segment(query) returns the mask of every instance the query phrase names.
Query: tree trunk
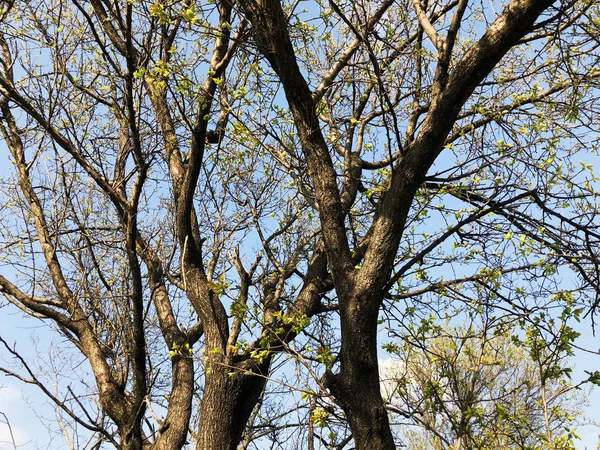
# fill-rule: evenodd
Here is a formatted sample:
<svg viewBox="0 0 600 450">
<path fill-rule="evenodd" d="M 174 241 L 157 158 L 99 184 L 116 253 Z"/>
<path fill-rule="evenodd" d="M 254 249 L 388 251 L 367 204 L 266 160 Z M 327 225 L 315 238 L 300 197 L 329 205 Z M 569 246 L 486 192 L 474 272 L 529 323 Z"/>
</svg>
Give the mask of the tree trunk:
<svg viewBox="0 0 600 450">
<path fill-rule="evenodd" d="M 186 358 L 179 356 L 175 356 L 172 361 L 173 387 L 169 399 L 169 406 L 167 415 L 158 432 L 158 437 L 151 450 L 176 450 L 180 449 L 185 445 L 190 421 L 191 413 L 192 394 L 194 387 L 194 367 L 192 358 Z"/>
<path fill-rule="evenodd" d="M 119 433 L 121 438 L 121 450 L 143 450 L 143 442 L 141 434 L 131 430 L 125 430 Z"/>
<path fill-rule="evenodd" d="M 330 373 L 326 375 L 326 383 L 347 416 L 353 435 L 356 450 L 395 450 L 396 448 L 391 432 L 388 417 L 380 391 L 377 350 L 377 336 L 371 330 L 376 329 L 380 299 L 361 296 L 340 303 L 342 342 L 340 357 L 341 365 L 339 374 L 334 375 Z"/>
<path fill-rule="evenodd" d="M 201 408 L 200 422 L 196 446 L 197 450 L 236 450 L 238 445 L 241 441 L 246 424 L 266 384 L 266 376 L 260 376 L 267 373 L 271 361 L 266 361 L 259 365 L 256 361 L 249 359 L 238 364 L 232 369 L 233 364 L 218 365 L 213 362 L 206 370 L 204 393 Z M 260 374 L 260 375 L 249 374 L 249 371 Z"/>
</svg>

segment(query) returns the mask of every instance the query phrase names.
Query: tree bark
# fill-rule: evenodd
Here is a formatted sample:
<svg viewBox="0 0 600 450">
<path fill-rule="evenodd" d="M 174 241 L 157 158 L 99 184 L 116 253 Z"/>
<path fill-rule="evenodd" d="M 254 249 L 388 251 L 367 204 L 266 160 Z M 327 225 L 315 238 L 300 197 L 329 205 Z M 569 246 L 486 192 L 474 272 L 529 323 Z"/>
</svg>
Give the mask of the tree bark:
<svg viewBox="0 0 600 450">
<path fill-rule="evenodd" d="M 377 326 L 380 299 L 374 298 L 366 299 L 354 297 L 340 303 L 340 317 L 342 333 L 342 347 L 340 353 L 340 370 L 338 374 L 326 373 L 325 383 L 344 411 L 349 421 L 356 449 L 370 449 L 395 450 L 396 448 L 391 431 L 388 416 L 381 396 L 377 349 L 377 336 L 373 331 Z"/>
<path fill-rule="evenodd" d="M 265 361 L 261 364 L 249 359 L 231 367 L 227 364 L 216 365 L 213 361 L 205 373 L 205 384 L 201 408 L 200 423 L 196 445 L 197 450 L 236 450 L 238 445 L 241 441 L 246 424 L 265 386 L 270 361 Z"/>
<path fill-rule="evenodd" d="M 167 416 L 158 431 L 158 437 L 151 448 L 154 450 L 175 450 L 180 449 L 185 445 L 188 432 L 190 419 L 192 411 L 191 407 L 194 384 L 194 367 L 192 359 L 179 356 L 175 356 L 172 361 L 172 388 L 169 400 L 169 406 Z"/>
</svg>

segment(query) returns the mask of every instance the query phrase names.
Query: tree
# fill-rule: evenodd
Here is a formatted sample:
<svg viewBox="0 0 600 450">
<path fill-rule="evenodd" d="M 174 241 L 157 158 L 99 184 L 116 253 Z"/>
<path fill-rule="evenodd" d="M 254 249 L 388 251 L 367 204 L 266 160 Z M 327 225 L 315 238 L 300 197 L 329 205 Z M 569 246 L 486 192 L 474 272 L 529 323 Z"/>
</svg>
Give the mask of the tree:
<svg viewBox="0 0 600 450">
<path fill-rule="evenodd" d="M 598 5 L 594 2 L 518 0 L 488 7 L 465 0 L 445 2 L 393 1 L 315 2 L 300 11 L 300 3 L 166 0 L 12 1 L 2 2 L 0 33 L 0 126 L 14 172 L 3 182 L 1 291 L 10 303 L 54 328 L 79 351 L 95 381 L 93 401 L 85 402 L 72 384 L 59 395 L 52 394 L 10 344 L 5 349 L 21 362 L 24 371 L 2 370 L 40 386 L 69 418 L 104 443 L 124 449 L 178 449 L 189 439 L 199 449 L 233 449 L 248 442 L 270 377 L 282 378 L 273 361 L 285 353 L 311 375 L 313 389 L 287 383 L 288 389 L 303 389 L 311 412 L 295 429 L 307 431 L 312 446 L 323 397 L 352 435 L 335 441 L 353 441 L 357 449 L 394 449 L 395 445 L 379 382 L 377 336 L 381 325 L 391 329 L 417 321 L 422 313 L 460 314 L 480 306 L 472 298 L 486 298 L 485 306 L 539 327 L 552 318 L 552 306 L 592 312 L 599 298 L 597 181 L 586 158 L 596 152 Z M 563 274 L 572 274 L 573 282 L 561 287 Z"/>
<path fill-rule="evenodd" d="M 388 368 L 384 390 L 396 416 L 410 427 L 404 427 L 402 442 L 410 449 L 508 449 L 573 448 L 574 425 L 585 397 L 570 381 L 570 369 L 566 364 L 571 348 L 569 344 L 574 336 L 564 339 L 573 331 L 563 322 L 559 324 L 557 335 L 563 336 L 557 349 L 547 345 L 542 353 L 538 351 L 536 338 L 529 334 L 523 343 L 514 333 L 515 329 L 484 319 L 479 323 L 470 323 L 468 327 L 432 326 L 430 332 L 420 335 L 405 335 L 400 345 L 389 345 L 395 363 Z"/>
</svg>

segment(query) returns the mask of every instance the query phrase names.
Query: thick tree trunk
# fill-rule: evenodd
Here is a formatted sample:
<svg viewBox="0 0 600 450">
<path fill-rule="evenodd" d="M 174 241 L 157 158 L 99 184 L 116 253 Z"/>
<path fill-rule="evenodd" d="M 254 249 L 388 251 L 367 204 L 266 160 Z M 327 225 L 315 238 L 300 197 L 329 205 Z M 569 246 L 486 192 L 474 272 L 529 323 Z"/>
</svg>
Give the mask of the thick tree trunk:
<svg viewBox="0 0 600 450">
<path fill-rule="evenodd" d="M 246 372 L 251 370 L 262 375 L 267 373 L 270 362 L 264 362 L 259 368 L 254 360 L 248 360 L 239 364 L 235 369 L 226 365 L 217 365 L 213 363 L 210 368 L 207 368 L 198 435 L 196 446 L 197 450 L 236 450 L 241 440 L 247 422 L 266 384 L 266 377 L 253 375 Z"/>
<path fill-rule="evenodd" d="M 143 442 L 142 438 L 141 433 L 137 433 L 132 430 L 122 430 L 124 431 L 119 433 L 121 438 L 121 450 L 143 450 Z"/>
<path fill-rule="evenodd" d="M 342 334 L 342 346 L 340 354 L 341 368 L 337 375 L 330 374 L 326 375 L 326 383 L 347 416 L 353 435 L 356 450 L 395 450 L 396 448 L 391 432 L 388 418 L 380 392 L 376 334 L 371 330 L 376 329 L 380 301 L 376 298 L 367 299 L 358 297 L 340 303 L 341 307 L 340 311 Z"/>
</svg>

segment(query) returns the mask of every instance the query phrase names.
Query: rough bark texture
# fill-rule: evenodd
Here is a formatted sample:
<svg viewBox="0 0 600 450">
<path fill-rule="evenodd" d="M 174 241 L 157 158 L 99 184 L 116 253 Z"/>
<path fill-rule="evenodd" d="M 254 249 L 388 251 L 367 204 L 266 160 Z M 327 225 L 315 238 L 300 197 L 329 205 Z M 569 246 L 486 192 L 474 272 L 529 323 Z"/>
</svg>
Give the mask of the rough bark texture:
<svg viewBox="0 0 600 450">
<path fill-rule="evenodd" d="M 255 373 L 267 373 L 270 361 L 263 363 L 260 367 L 252 361 L 248 361 L 235 368 L 223 366 L 219 367 L 215 366 L 206 375 L 206 379 L 201 414 L 202 425 L 199 431 L 196 449 L 201 450 L 235 450 L 241 441 L 244 430 L 251 413 L 257 403 L 266 383 L 266 376 L 260 376 L 248 375 L 244 370 L 251 370 Z M 235 369 L 234 375 L 229 374 Z"/>
<path fill-rule="evenodd" d="M 367 292 L 365 296 L 374 295 L 368 298 L 347 298 L 340 302 L 340 318 L 342 326 L 342 348 L 340 354 L 340 371 L 337 375 L 327 374 L 326 383 L 340 405 L 347 415 L 357 449 L 396 449 L 391 432 L 388 417 L 381 395 L 377 351 L 377 336 L 372 330 L 377 328 L 377 323 L 380 300 L 376 297 L 379 293 Z"/>
</svg>

